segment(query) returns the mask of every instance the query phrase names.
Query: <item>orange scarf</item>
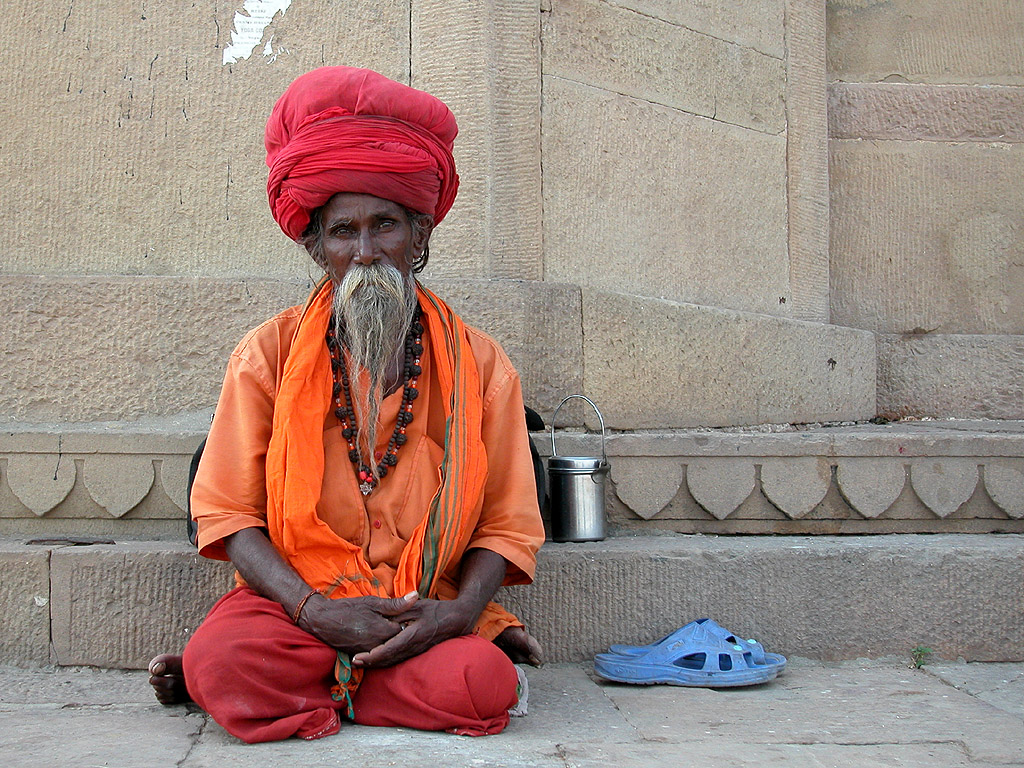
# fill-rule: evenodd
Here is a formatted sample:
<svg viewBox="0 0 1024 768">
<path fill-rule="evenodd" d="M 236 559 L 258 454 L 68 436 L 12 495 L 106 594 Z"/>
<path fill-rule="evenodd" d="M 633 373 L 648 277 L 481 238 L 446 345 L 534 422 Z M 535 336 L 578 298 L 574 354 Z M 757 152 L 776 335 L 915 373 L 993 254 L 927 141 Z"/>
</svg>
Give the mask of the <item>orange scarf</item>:
<svg viewBox="0 0 1024 768">
<path fill-rule="evenodd" d="M 334 598 L 380 595 L 373 572 L 360 547 L 337 535 L 316 513 L 324 472 L 323 425 L 331 405 L 332 377 L 325 336 L 332 312 L 333 285 L 327 280 L 315 288 L 297 328 L 285 366 L 275 406 L 272 433 L 266 457 L 267 513 L 268 534 L 278 551 L 309 585 Z M 457 595 L 440 578 L 473 532 L 466 530 L 480 501 L 487 475 L 486 451 L 481 438 L 482 406 L 478 371 L 463 321 L 435 295 L 417 284 L 421 315 L 431 342 L 430 349 L 445 408 L 446 426 L 440 486 L 400 557 L 392 592 L 389 598 L 417 591 L 423 597 L 451 599 Z M 516 618 L 491 602 L 479 619 L 476 632 L 492 640 L 506 627 L 520 624 Z M 351 668 L 346 654 L 339 653 L 339 691 L 349 703 L 361 677 L 361 670 Z M 363 504 L 354 484 L 349 488 L 351 509 L 362 514 Z"/>
</svg>

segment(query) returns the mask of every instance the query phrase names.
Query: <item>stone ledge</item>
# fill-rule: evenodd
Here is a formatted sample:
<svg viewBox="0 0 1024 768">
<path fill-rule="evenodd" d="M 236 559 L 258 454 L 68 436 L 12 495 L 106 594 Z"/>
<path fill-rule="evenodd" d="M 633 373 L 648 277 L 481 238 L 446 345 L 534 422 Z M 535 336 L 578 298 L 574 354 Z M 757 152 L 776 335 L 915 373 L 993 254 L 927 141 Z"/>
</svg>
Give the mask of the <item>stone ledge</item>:
<svg viewBox="0 0 1024 768">
<path fill-rule="evenodd" d="M 972 334 L 878 334 L 878 412 L 906 416 L 986 417 L 992 419 L 1024 419 L 1024 335 Z"/>
<path fill-rule="evenodd" d="M 612 433 L 605 444 L 611 467 L 606 506 L 612 527 L 637 533 L 661 528 L 686 533 L 772 533 L 776 534 L 1024 532 L 1024 421 L 907 421 L 885 425 L 802 426 Z M 29 538 L 60 535 L 180 541 L 184 535 L 185 493 L 190 456 L 205 434 L 203 418 L 147 426 L 131 424 L 32 426 L 7 424 L 0 431 L 0 536 Z M 555 441 L 561 455 L 600 455 L 598 435 L 558 430 Z M 535 433 L 533 439 L 544 457 L 550 454 L 549 433 Z"/>
<path fill-rule="evenodd" d="M 621 537 L 590 544 L 548 544 L 541 551 L 535 585 L 503 589 L 498 599 L 519 615 L 544 644 L 549 661 L 583 660 L 614 642 L 645 643 L 693 619 L 706 615 L 783 653 L 827 660 L 904 654 L 917 645 L 928 645 L 941 657 L 983 661 L 1024 661 L 1019 609 L 1024 596 L 1024 536 L 939 535 L 856 537 L 718 537 L 696 536 Z M 47 611 L 34 599 L 43 588 L 0 592 L 11 631 L 4 635 L 25 641 L 0 645 L 0 662 L 36 663 L 52 632 L 52 663 L 141 668 L 156 651 L 179 651 L 212 603 L 231 585 L 231 567 L 202 559 L 187 545 L 147 542 L 85 547 L 35 547 L 9 541 L 0 544 L 0 584 L 13 583 L 27 560 L 49 561 L 50 598 Z"/>
</svg>

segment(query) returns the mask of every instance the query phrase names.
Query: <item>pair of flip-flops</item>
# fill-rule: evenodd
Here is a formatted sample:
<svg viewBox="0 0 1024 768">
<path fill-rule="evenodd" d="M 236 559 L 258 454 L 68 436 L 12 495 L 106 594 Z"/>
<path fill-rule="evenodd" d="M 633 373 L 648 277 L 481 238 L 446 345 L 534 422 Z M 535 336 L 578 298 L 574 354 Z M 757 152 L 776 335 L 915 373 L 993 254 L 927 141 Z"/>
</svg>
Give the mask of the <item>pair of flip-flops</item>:
<svg viewBox="0 0 1024 768">
<path fill-rule="evenodd" d="M 739 638 L 710 619 L 698 619 L 673 632 L 656 642 L 645 646 L 612 645 L 607 653 L 598 654 L 595 658 L 595 672 L 604 679 L 633 684 L 666 684 L 697 687 L 730 687 L 752 685 L 767 682 L 775 678 L 786 666 L 786 658 L 779 654 L 767 653 L 757 640 Z"/>
</svg>

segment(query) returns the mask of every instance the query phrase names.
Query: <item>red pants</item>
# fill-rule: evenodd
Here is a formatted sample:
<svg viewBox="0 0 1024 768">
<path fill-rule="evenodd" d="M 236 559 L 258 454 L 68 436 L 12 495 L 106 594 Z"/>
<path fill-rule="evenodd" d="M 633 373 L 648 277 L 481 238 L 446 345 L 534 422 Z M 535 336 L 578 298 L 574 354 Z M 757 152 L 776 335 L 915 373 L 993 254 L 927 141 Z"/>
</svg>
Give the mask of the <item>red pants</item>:
<svg viewBox="0 0 1024 768">
<path fill-rule="evenodd" d="M 285 739 L 292 736 L 311 739 L 336 733 L 340 728 L 339 710 L 345 705 L 332 699 L 329 688 L 333 685 L 336 651 L 295 625 L 278 603 L 265 599 L 246 586 L 234 589 L 218 601 L 185 647 L 183 662 L 187 688 L 193 699 L 230 733 L 248 743 Z M 509 722 L 507 710 L 516 704 L 517 672 L 508 657 L 492 643 L 477 636 L 465 636 L 443 642 L 424 653 L 391 667 L 367 669 L 353 701 L 355 722 L 363 724 L 447 731 L 464 735 L 499 734 Z"/>
</svg>

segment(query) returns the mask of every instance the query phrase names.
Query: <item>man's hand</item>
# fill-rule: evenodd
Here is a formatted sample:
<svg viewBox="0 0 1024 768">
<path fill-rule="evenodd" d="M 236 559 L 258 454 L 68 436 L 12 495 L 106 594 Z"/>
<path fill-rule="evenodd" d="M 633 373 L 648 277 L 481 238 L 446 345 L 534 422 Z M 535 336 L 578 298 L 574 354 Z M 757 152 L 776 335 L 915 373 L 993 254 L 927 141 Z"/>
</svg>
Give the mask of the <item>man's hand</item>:
<svg viewBox="0 0 1024 768">
<path fill-rule="evenodd" d="M 514 663 L 526 663 L 537 668 L 543 665 L 542 649 L 539 642 L 522 627 L 509 626 L 494 640 L 495 644 L 504 651 Z"/>
<path fill-rule="evenodd" d="M 395 617 L 401 630 L 380 644 L 354 656 L 352 660 L 354 666 L 373 667 L 391 666 L 421 653 L 443 641 L 471 633 L 479 616 L 480 611 L 458 600 L 443 601 L 421 598 L 410 605 L 408 609 Z"/>
<path fill-rule="evenodd" d="M 401 632 L 401 617 L 414 607 L 418 599 L 417 593 L 413 592 L 403 597 L 391 598 L 366 597 L 331 599 L 315 595 L 307 601 L 300 614 L 299 626 L 328 645 L 351 654 L 358 654 L 380 646 Z"/>
</svg>

